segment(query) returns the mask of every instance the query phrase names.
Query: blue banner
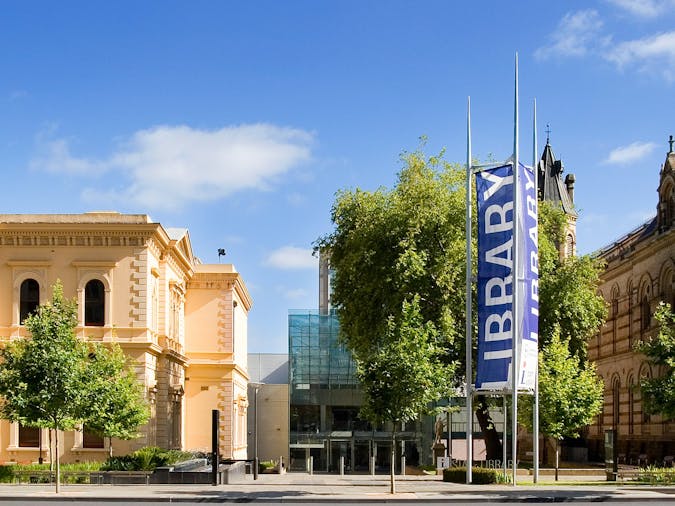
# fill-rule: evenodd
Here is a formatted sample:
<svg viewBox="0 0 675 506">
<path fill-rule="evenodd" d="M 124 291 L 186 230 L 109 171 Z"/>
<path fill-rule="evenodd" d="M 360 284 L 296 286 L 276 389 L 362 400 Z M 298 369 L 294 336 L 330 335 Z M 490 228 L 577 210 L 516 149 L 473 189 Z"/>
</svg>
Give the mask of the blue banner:
<svg viewBox="0 0 675 506">
<path fill-rule="evenodd" d="M 513 226 L 514 222 L 512 164 L 478 172 L 476 182 L 478 201 L 478 353 L 476 383 L 476 390 L 503 391 L 511 389 L 513 329 L 517 328 L 516 336 L 521 350 L 518 371 L 518 388 L 534 389 L 537 359 L 538 298 L 537 202 L 532 171 L 519 163 L 519 208 L 518 212 L 520 281 L 518 315 L 513 316 L 514 272 Z"/>
<path fill-rule="evenodd" d="M 520 336 L 519 345 L 520 367 L 519 388 L 533 390 L 535 386 L 538 354 L 538 318 L 539 314 L 538 281 L 538 200 L 535 191 L 535 175 L 529 167 L 519 164 L 519 181 L 520 193 L 519 202 L 520 212 L 518 219 L 522 255 L 519 256 L 521 264 L 519 271 L 522 278 L 518 308 L 519 318 L 518 336 Z"/>
</svg>

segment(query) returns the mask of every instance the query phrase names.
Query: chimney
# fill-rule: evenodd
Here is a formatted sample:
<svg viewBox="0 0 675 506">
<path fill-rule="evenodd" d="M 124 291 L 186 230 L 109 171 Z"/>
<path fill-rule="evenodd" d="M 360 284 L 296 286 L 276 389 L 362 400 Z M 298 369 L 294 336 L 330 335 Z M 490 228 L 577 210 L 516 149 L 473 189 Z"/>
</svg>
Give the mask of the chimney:
<svg viewBox="0 0 675 506">
<path fill-rule="evenodd" d="M 567 190 L 568 194 L 572 203 L 574 203 L 574 188 L 575 178 L 574 174 L 569 173 L 566 177 L 565 179 L 565 183 Z"/>
</svg>

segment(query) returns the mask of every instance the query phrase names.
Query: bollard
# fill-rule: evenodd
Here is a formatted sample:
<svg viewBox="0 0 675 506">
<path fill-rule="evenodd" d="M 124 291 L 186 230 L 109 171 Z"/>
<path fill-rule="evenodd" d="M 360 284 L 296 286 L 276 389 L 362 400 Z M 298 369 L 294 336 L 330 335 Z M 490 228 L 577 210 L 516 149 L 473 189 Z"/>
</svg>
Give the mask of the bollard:
<svg viewBox="0 0 675 506">
<path fill-rule="evenodd" d="M 279 474 L 284 474 L 285 471 L 283 463 L 283 456 L 280 456 L 279 459 Z"/>
<path fill-rule="evenodd" d="M 405 476 L 406 459 L 404 455 L 402 456 L 401 457 L 401 470 L 400 474 L 403 476 Z"/>
<path fill-rule="evenodd" d="M 376 460 L 374 456 L 371 456 L 370 459 L 370 473 L 373 477 L 375 474 L 375 469 L 376 465 L 375 464 Z"/>
<path fill-rule="evenodd" d="M 312 475 L 313 475 L 313 463 L 314 461 L 313 456 L 310 456 L 309 459 L 309 474 Z"/>
<path fill-rule="evenodd" d="M 340 456 L 339 461 L 339 473 L 342 477 L 344 474 L 344 456 Z"/>
</svg>

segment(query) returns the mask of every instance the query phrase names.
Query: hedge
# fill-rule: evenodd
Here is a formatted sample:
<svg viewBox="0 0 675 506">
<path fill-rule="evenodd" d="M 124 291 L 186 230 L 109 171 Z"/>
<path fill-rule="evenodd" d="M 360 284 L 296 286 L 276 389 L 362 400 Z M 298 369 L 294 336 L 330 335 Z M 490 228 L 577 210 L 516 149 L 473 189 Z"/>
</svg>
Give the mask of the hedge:
<svg viewBox="0 0 675 506">
<path fill-rule="evenodd" d="M 477 467 L 472 467 L 472 484 L 488 484 L 497 483 L 498 478 L 496 469 Z M 443 470 L 443 482 L 466 483 L 466 467 L 451 467 Z"/>
</svg>

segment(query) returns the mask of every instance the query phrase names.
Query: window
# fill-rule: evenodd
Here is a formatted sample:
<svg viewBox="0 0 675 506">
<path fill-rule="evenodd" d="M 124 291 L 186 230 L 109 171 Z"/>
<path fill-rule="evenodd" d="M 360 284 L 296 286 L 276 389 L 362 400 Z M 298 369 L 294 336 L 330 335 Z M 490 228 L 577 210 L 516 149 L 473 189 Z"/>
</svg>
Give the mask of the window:
<svg viewBox="0 0 675 506">
<path fill-rule="evenodd" d="M 39 306 L 40 291 L 38 282 L 33 279 L 25 279 L 20 286 L 20 323 L 23 324 L 24 320 L 34 312 Z"/>
<path fill-rule="evenodd" d="M 103 283 L 99 280 L 90 280 L 85 287 L 85 326 L 103 326 L 105 323 L 105 291 Z"/>
<path fill-rule="evenodd" d="M 613 298 L 611 303 L 612 319 L 612 347 L 613 353 L 616 353 L 618 334 L 618 309 L 619 305 L 618 300 L 618 294 L 614 293 Z"/>
<path fill-rule="evenodd" d="M 29 427 L 19 424 L 19 447 L 39 447 L 40 443 L 40 435 L 39 433 L 40 429 L 36 427 Z"/>
<path fill-rule="evenodd" d="M 566 238 L 565 247 L 565 257 L 568 258 L 574 256 L 574 238 L 572 234 L 568 234 Z"/>
<path fill-rule="evenodd" d="M 634 392 L 635 387 L 633 378 L 631 377 L 629 380 L 628 392 L 629 398 L 629 413 L 628 411 L 629 419 L 628 421 L 629 425 L 629 434 L 634 434 L 634 411 L 635 407 Z"/>
<path fill-rule="evenodd" d="M 612 393 L 613 401 L 612 399 L 613 407 L 613 416 L 612 425 L 615 430 L 617 430 L 620 422 L 620 387 L 619 382 L 617 379 L 614 384 Z"/>
<path fill-rule="evenodd" d="M 104 448 L 104 441 L 102 437 L 87 430 L 87 426 L 83 426 L 83 442 L 82 444 L 83 448 Z"/>
<path fill-rule="evenodd" d="M 651 319 L 651 315 L 650 306 L 647 296 L 644 296 L 640 307 L 641 321 L 641 330 L 645 331 L 650 328 Z"/>
</svg>

